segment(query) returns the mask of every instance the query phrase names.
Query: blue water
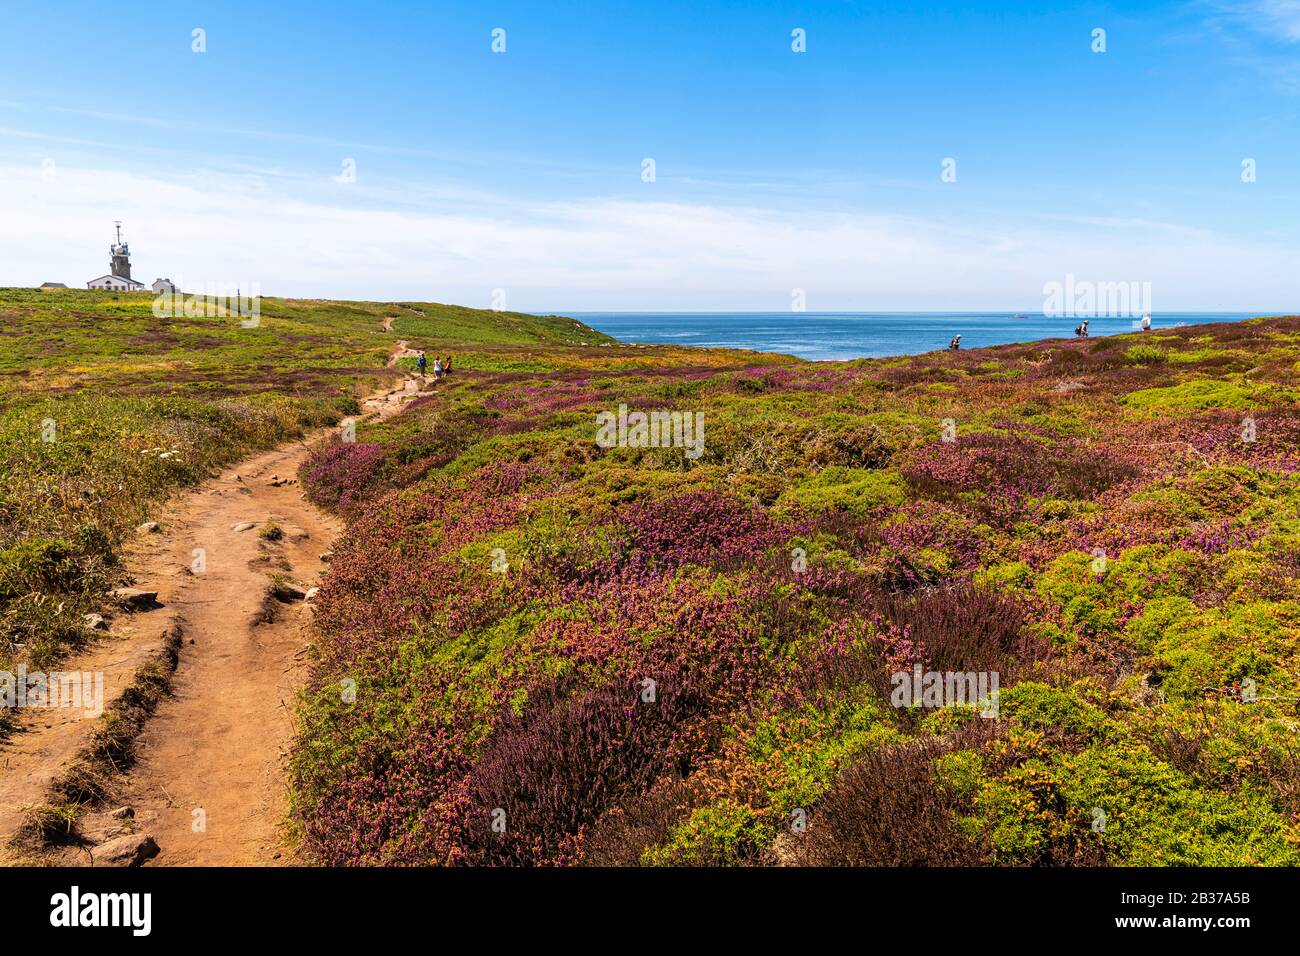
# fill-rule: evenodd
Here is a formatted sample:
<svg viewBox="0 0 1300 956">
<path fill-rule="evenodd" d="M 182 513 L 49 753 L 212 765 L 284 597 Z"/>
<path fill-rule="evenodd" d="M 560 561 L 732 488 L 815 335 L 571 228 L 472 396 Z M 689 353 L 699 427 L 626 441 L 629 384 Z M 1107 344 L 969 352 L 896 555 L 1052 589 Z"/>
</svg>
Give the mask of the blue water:
<svg viewBox="0 0 1300 956">
<path fill-rule="evenodd" d="M 571 312 L 564 313 L 620 340 L 630 342 L 740 348 L 789 354 L 811 360 L 834 360 L 914 354 L 945 348 L 955 334 L 962 334 L 962 348 L 1072 336 L 1080 318 L 1048 318 L 1039 313 L 957 312 L 858 313 L 639 313 Z M 1265 313 L 1152 313 L 1153 330 L 1212 322 L 1236 321 Z M 1094 317 L 1088 326 L 1092 337 L 1136 330 L 1137 318 Z"/>
</svg>

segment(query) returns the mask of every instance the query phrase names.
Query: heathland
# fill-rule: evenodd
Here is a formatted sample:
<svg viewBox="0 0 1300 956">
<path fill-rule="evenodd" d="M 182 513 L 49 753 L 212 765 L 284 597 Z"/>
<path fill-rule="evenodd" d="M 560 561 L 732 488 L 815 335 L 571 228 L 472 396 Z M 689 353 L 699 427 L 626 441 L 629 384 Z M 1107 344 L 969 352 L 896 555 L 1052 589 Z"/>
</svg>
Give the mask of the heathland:
<svg viewBox="0 0 1300 956">
<path fill-rule="evenodd" d="M 318 447 L 299 474 L 308 497 L 347 521 L 315 602 L 310 673 L 291 762 L 292 827 L 304 858 L 330 864 L 1295 864 L 1300 861 L 1300 558 L 1300 320 L 1296 317 L 848 363 L 810 363 L 755 353 L 619 345 L 569 319 L 503 315 L 434 305 L 265 301 L 257 330 L 223 317 L 155 320 L 146 297 L 0 292 L 0 420 L 6 481 L 0 513 L 0 599 L 9 656 L 50 661 L 90 636 L 79 622 L 114 582 L 116 548 L 152 502 L 249 451 L 356 412 L 356 395 L 383 375 L 394 333 L 430 355 L 453 353 L 454 373 L 398 414 Z M 898 700 L 896 674 L 996 676 L 995 700 Z M 697 424 L 689 442 L 600 441 L 599 419 L 657 413 Z"/>
<path fill-rule="evenodd" d="M 123 539 L 166 495 L 208 477 L 216 467 L 360 411 L 357 396 L 382 379 L 394 339 L 385 324 L 444 344 L 465 366 L 498 369 L 528 367 L 557 346 L 610 341 L 566 318 L 504 313 L 489 327 L 474 310 L 427 303 L 374 303 L 263 299 L 255 326 L 227 314 L 155 317 L 152 296 L 101 292 L 0 289 L 0 563 L 0 664 L 16 659 L 38 667 L 52 664 L 92 635 L 84 620 L 122 577 L 117 557 Z"/>
</svg>

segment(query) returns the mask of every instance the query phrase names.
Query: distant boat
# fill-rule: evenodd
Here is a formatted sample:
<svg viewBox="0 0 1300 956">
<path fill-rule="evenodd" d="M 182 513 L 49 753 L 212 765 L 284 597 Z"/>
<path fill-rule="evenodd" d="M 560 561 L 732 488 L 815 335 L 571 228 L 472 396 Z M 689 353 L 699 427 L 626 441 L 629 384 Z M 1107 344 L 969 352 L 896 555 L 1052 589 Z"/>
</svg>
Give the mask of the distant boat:
<svg viewBox="0 0 1300 956">
<path fill-rule="evenodd" d="M 1024 315 L 1020 313 L 1017 313 L 1012 316 L 1012 319 L 1022 319 L 1026 317 Z"/>
</svg>

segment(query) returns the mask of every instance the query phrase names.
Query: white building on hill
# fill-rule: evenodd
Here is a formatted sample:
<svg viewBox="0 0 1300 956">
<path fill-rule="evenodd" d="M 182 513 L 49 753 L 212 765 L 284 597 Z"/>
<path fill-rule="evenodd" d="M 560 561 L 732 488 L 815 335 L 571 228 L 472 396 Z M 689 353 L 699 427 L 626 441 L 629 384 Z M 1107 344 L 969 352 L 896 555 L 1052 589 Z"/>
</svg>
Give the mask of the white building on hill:
<svg viewBox="0 0 1300 956">
<path fill-rule="evenodd" d="M 117 276 L 112 274 L 108 274 L 87 282 L 87 289 L 95 289 L 117 291 L 144 291 L 146 287 L 141 283 L 131 279 Z"/>
<path fill-rule="evenodd" d="M 117 222 L 117 242 L 110 246 L 111 262 L 111 272 L 87 282 L 87 288 L 116 291 L 142 291 L 146 288 L 144 284 L 132 279 L 128 245 L 121 241 L 120 222 Z"/>
</svg>

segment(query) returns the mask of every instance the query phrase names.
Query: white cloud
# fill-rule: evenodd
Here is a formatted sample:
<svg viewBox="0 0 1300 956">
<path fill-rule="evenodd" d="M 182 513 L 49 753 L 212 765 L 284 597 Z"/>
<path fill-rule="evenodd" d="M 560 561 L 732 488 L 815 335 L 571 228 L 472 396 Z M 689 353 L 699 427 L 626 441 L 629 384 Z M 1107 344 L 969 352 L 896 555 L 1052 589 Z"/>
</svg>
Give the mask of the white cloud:
<svg viewBox="0 0 1300 956">
<path fill-rule="evenodd" d="M 170 176 L 60 167 L 51 182 L 30 167 L 0 169 L 5 227 L 0 235 L 0 285 L 33 285 L 46 280 L 77 286 L 105 271 L 113 219 L 123 219 L 137 278 L 182 277 L 191 284 L 258 284 L 264 294 L 363 299 L 423 299 L 487 307 L 494 288 L 506 289 L 507 307 L 525 310 L 667 310 L 718 309 L 783 311 L 795 287 L 805 289 L 812 310 L 1027 309 L 1041 303 L 1042 285 L 1071 273 L 1084 280 L 1151 282 L 1156 309 L 1293 309 L 1292 271 L 1298 250 L 1226 240 L 1206 231 L 1138 219 L 1055 222 L 1005 220 L 986 225 L 881 215 L 808 212 L 601 197 L 567 202 L 516 202 L 507 197 L 435 188 L 382 192 L 314 180 L 211 173 Z"/>
<path fill-rule="evenodd" d="M 1300 0 L 1250 0 L 1246 2 L 1225 4 L 1221 8 L 1230 16 L 1239 20 L 1258 32 L 1283 39 L 1288 42 L 1300 42 Z"/>
</svg>

